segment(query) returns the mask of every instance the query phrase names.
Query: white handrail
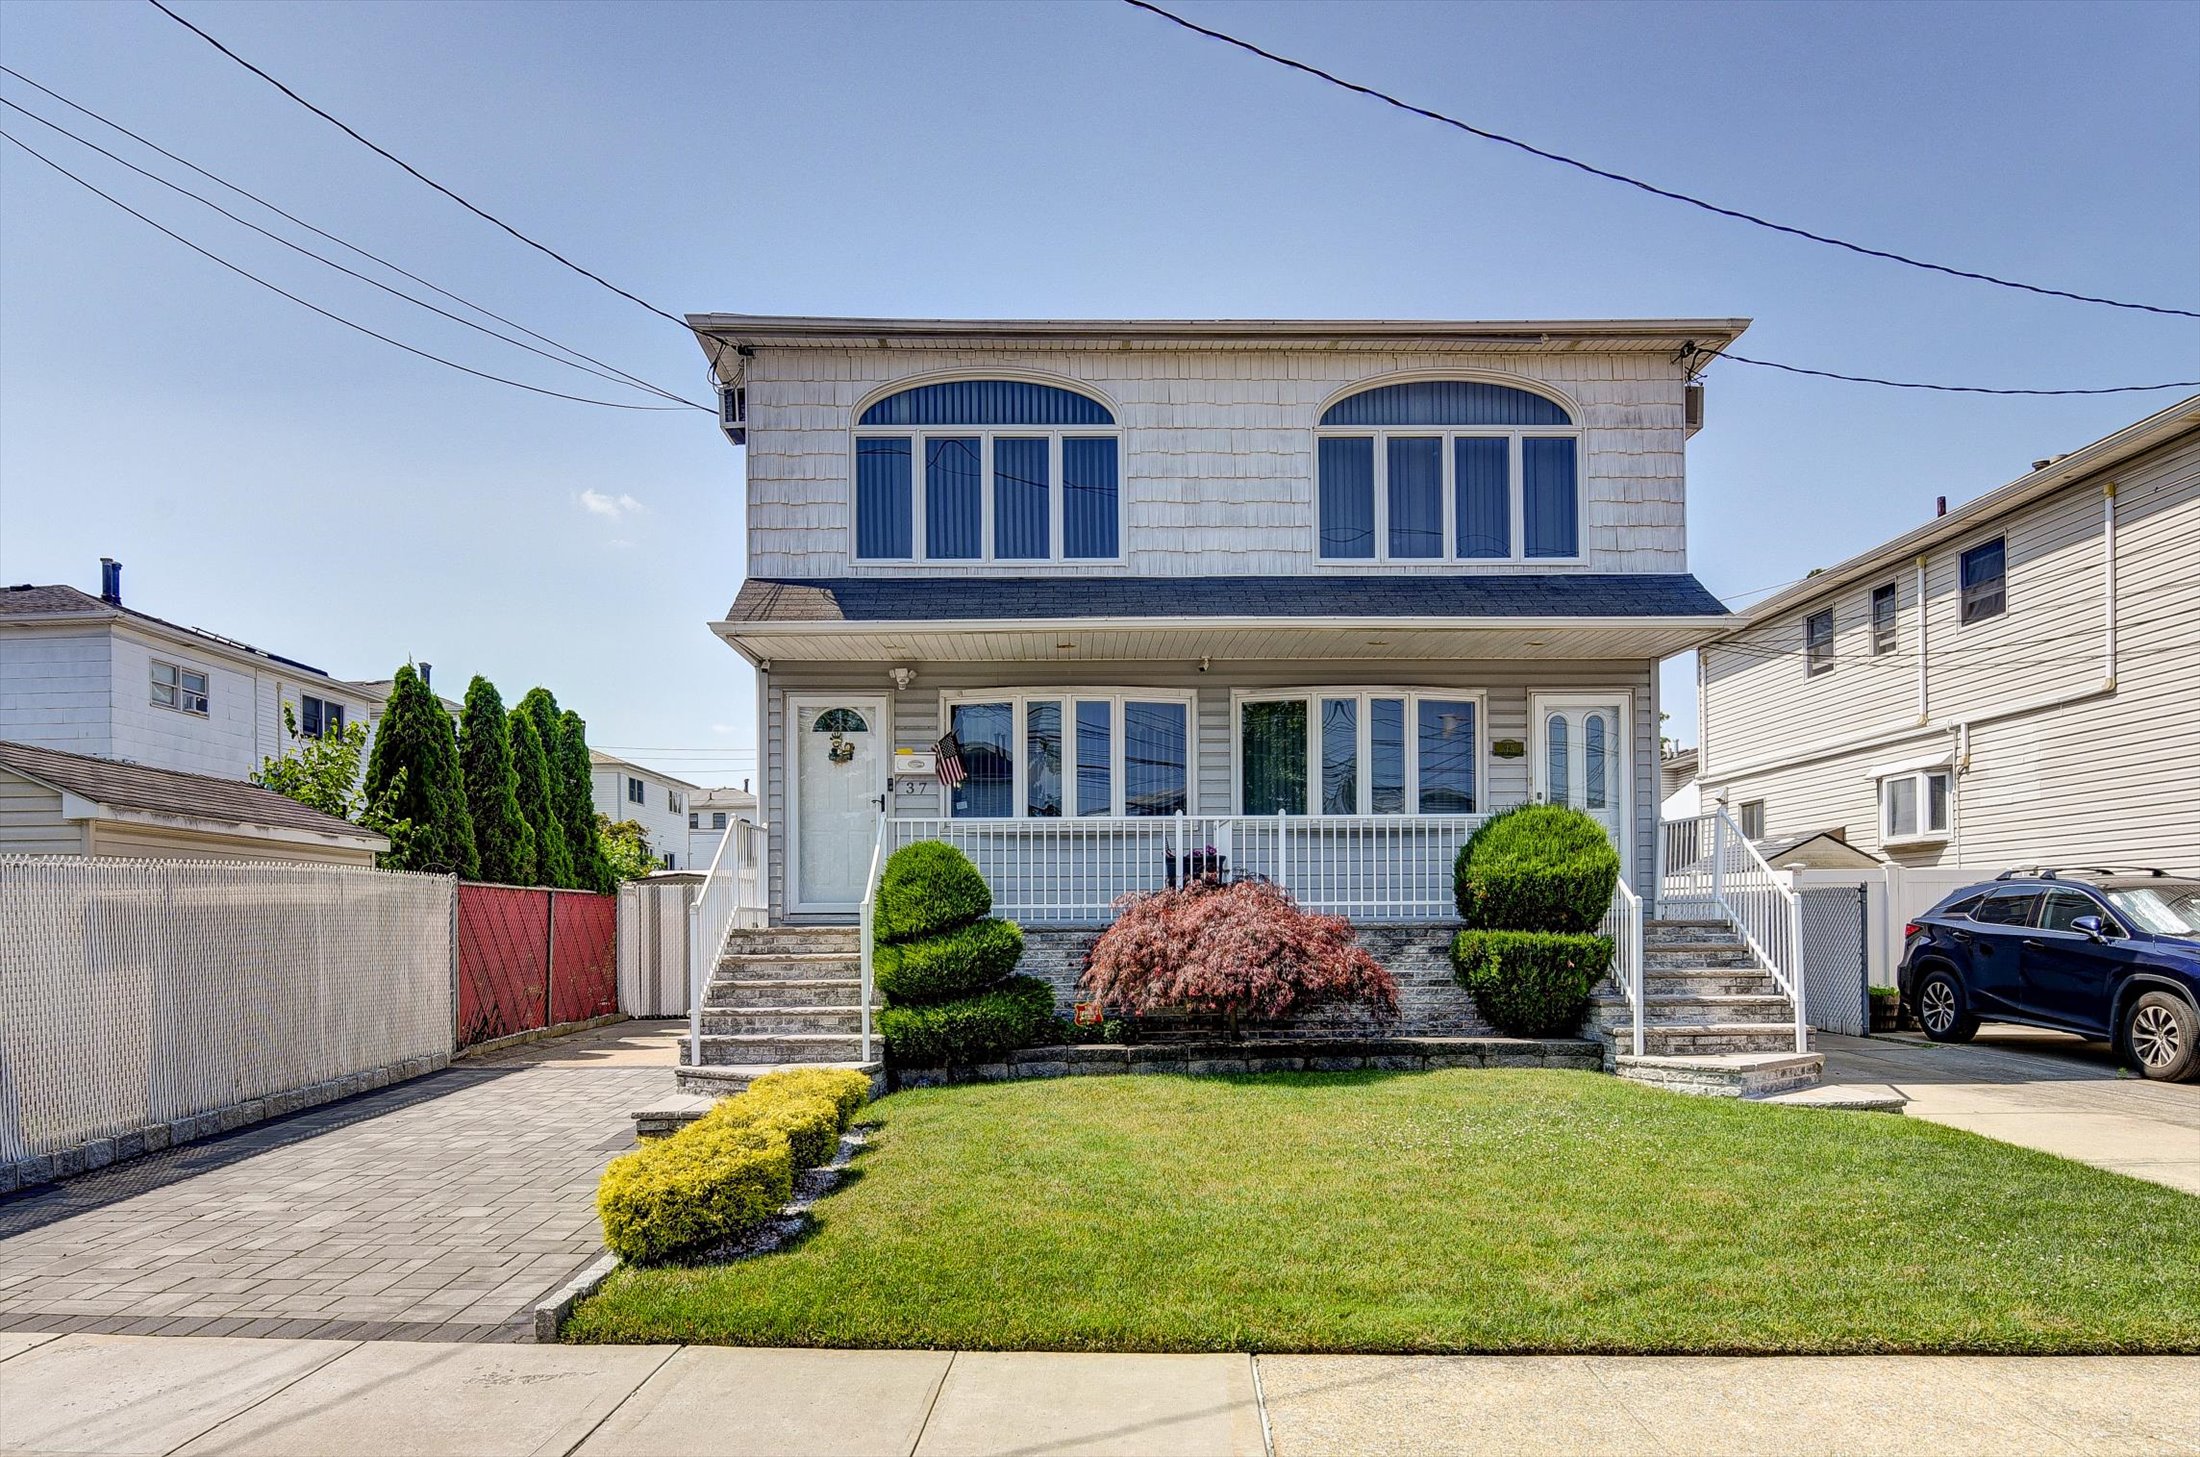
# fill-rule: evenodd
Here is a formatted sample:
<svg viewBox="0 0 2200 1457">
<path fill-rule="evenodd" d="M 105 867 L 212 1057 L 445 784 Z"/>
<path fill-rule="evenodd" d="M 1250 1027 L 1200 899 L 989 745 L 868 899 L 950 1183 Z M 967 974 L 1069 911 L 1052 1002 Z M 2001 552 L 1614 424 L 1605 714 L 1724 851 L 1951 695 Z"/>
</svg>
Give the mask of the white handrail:
<svg viewBox="0 0 2200 1457">
<path fill-rule="evenodd" d="M 1644 902 L 1621 877 L 1615 884 L 1615 899 L 1606 919 L 1605 930 L 1615 941 L 1615 976 L 1627 999 L 1632 1019 L 1632 1054 L 1639 1057 L 1645 1054 L 1644 940 Z"/>
<path fill-rule="evenodd" d="M 872 1062 L 873 1018 L 875 904 L 886 851 L 890 821 L 882 817 L 879 823 L 867 872 L 859 912 L 859 951 L 861 1019 L 861 1063 Z"/>
<path fill-rule="evenodd" d="M 1722 806 L 1712 815 L 1712 899 L 1724 911 L 1793 1006 L 1797 1052 L 1808 1051 L 1808 1030 L 1805 1011 L 1800 902 L 1794 891 L 1785 885 Z"/>
<path fill-rule="evenodd" d="M 760 855 L 750 854 L 759 847 L 751 840 L 768 842 L 765 827 L 737 817 L 729 822 L 703 881 L 688 905 L 688 932 L 689 1066 L 700 1066 L 703 1012 L 709 973 L 717 964 L 733 928 L 742 921 L 745 909 L 761 924 L 761 898 L 765 884 Z M 758 904 L 744 905 L 744 892 L 754 890 Z"/>
</svg>

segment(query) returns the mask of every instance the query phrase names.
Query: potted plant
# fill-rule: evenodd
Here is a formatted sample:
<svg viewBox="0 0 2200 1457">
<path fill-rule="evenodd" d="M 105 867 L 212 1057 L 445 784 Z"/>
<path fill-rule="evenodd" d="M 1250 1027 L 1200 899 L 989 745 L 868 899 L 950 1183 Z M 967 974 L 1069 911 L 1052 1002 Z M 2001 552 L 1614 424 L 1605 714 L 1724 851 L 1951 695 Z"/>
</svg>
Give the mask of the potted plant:
<svg viewBox="0 0 2200 1457">
<path fill-rule="evenodd" d="M 1195 850 L 1187 850 L 1180 859 L 1173 850 L 1166 852 L 1168 865 L 1168 883 L 1171 888 L 1184 888 L 1200 882 L 1219 883 L 1225 878 L 1226 857 L 1211 844 Z"/>
<path fill-rule="evenodd" d="M 1869 986 L 1867 990 L 1870 1009 L 1870 1031 L 1875 1032 L 1891 1032 L 1899 1029 L 1901 1018 L 1901 1001 L 1898 989 L 1892 986 Z"/>
</svg>

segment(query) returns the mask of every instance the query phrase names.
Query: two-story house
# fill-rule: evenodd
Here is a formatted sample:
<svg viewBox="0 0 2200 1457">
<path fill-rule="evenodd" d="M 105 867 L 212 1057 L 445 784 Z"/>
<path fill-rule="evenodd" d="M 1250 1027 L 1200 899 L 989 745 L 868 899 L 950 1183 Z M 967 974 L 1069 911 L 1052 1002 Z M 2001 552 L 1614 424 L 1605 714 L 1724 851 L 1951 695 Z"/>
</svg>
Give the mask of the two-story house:
<svg viewBox="0 0 2200 1457">
<path fill-rule="evenodd" d="M 927 836 L 964 847 L 994 884 L 999 912 L 1032 924 L 1105 922 L 1118 895 L 1163 884 L 1183 856 L 1218 856 L 1228 872 L 1270 875 L 1312 906 L 1374 921 L 1451 919 L 1453 855 L 1483 816 L 1531 798 L 1575 804 L 1611 830 L 1632 884 L 1651 874 L 1659 796 L 1657 662 L 1725 631 L 1731 618 L 1688 572 L 1684 454 L 1701 403 L 1687 361 L 1736 338 L 1746 320 L 1522 323 L 1353 321 L 916 321 L 691 315 L 723 384 L 728 430 L 747 443 L 747 579 L 717 632 L 757 673 L 772 922 L 854 920 L 876 853 Z"/>
<path fill-rule="evenodd" d="M 642 825 L 651 851 L 667 871 L 689 869 L 688 836 L 689 805 L 699 786 L 594 749 L 590 751 L 592 796 L 595 811 L 614 822 L 633 821 Z"/>
<path fill-rule="evenodd" d="M 1964 867 L 1986 876 L 2017 865 L 2139 865 L 2200 874 L 2200 552 L 2200 395 L 2035 468 L 2004 486 L 1820 573 L 1754 607 L 1700 654 L 1701 784 L 1752 838 L 1779 840 L 1827 830 L 1900 866 Z"/>
<path fill-rule="evenodd" d="M 701 871 L 710 868 L 731 823 L 739 820 L 756 821 L 757 801 L 750 780 L 745 779 L 740 786 L 720 786 L 700 790 L 689 796 L 686 868 Z"/>
<path fill-rule="evenodd" d="M 65 585 L 23 585 L 0 588 L 0 740 L 221 779 L 244 781 L 267 760 L 294 747 L 282 720 L 287 704 L 302 734 L 316 737 L 326 729 L 371 722 L 381 713 L 387 692 L 336 678 L 318 668 L 200 629 L 179 625 L 123 604 L 120 563 L 105 558 L 99 596 Z"/>
</svg>

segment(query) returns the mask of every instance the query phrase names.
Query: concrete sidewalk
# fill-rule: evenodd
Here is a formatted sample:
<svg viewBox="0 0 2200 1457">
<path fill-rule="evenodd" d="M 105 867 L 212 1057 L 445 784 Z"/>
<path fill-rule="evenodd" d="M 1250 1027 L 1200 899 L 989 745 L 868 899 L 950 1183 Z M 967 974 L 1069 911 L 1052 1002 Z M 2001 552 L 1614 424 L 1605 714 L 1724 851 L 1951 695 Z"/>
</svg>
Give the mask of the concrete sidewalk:
<svg viewBox="0 0 2200 1457">
<path fill-rule="evenodd" d="M 1764 1454 L 1873 1457 L 1877 1454 L 2169 1454 L 2195 1451 L 2190 1397 L 2200 1386 L 2200 1358 L 1853 1358 L 1295 1357 L 769 1350 L 704 1347 L 578 1347 L 0 1333 L 0 1453 L 267 1454 L 271 1457 L 449 1457 L 770 1454 L 774 1457 L 1071 1457 L 1314 1457 L 1318 1454 Z"/>
</svg>

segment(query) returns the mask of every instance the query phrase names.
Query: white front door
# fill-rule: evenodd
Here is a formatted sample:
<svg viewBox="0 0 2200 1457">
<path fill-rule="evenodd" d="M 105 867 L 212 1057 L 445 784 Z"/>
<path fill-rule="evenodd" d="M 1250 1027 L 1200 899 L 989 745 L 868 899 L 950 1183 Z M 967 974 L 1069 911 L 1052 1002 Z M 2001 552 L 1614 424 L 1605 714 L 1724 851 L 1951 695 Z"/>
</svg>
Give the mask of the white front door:
<svg viewBox="0 0 2200 1457">
<path fill-rule="evenodd" d="M 789 889 L 789 909 L 798 912 L 839 912 L 859 909 L 882 810 L 879 802 L 887 787 L 887 708 L 882 696 L 789 696 L 792 883 Z"/>
<path fill-rule="evenodd" d="M 1629 779 L 1627 705 L 1624 699 L 1603 696 L 1535 695 L 1531 699 L 1531 784 L 1536 800 L 1577 808 L 1603 824 L 1621 855 L 1623 867 L 1630 858 L 1626 830 Z"/>
</svg>

